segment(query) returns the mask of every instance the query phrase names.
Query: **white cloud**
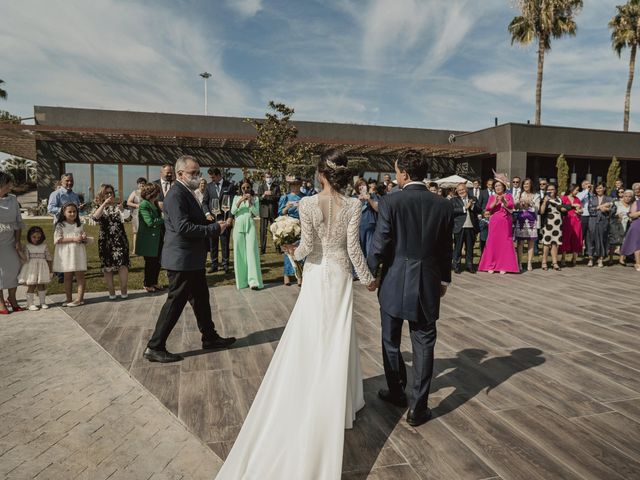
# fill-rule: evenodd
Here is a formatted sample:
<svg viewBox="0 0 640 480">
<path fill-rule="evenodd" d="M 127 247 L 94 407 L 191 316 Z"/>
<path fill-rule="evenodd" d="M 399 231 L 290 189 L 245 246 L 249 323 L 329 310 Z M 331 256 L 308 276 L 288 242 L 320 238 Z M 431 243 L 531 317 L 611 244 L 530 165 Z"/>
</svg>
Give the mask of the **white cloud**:
<svg viewBox="0 0 640 480">
<path fill-rule="evenodd" d="M 21 114 L 27 114 L 34 104 L 183 113 L 201 113 L 203 103 L 203 86 L 198 73 L 208 69 L 214 76 L 209 81 L 209 101 L 218 114 L 238 114 L 246 110 L 248 92 L 239 80 L 231 77 L 222 66 L 222 43 L 198 30 L 196 25 L 155 4 L 148 6 L 110 0 L 76 1 L 58 3 L 43 1 L 5 3 L 2 14 L 8 19 L 0 35 L 0 43 L 5 46 L 0 52 L 0 58 L 9 94 L 7 108 Z"/>
<path fill-rule="evenodd" d="M 226 4 L 232 9 L 242 16 L 245 17 L 252 17 L 256 15 L 259 11 L 263 9 L 262 0 L 226 0 Z"/>
</svg>

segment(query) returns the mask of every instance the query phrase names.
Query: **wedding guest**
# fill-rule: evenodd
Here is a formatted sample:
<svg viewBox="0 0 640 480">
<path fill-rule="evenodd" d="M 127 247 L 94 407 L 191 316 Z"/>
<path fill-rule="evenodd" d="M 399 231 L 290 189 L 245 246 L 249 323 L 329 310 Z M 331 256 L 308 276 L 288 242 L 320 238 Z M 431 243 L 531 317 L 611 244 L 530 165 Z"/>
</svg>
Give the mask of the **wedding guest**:
<svg viewBox="0 0 640 480">
<path fill-rule="evenodd" d="M 52 263 L 52 257 L 45 242 L 46 238 L 43 229 L 38 226 L 33 226 L 29 228 L 26 236 L 27 242 L 21 256 L 24 263 L 20 271 L 18 282 L 27 286 L 27 308 L 31 311 L 36 311 L 40 309 L 48 309 L 49 307 L 46 302 L 46 289 L 51 279 Z M 38 292 L 40 307 L 35 304 L 35 295 L 36 289 Z"/>
<path fill-rule="evenodd" d="M 81 210 L 82 207 L 79 196 L 73 191 L 74 181 L 73 173 L 63 173 L 60 179 L 60 186 L 50 194 L 47 209 L 48 213 L 52 215 L 55 223 L 62 207 L 64 205 L 68 203 L 75 203 Z"/>
<path fill-rule="evenodd" d="M 617 190 L 614 190 L 614 194 L 612 194 L 612 198 L 614 199 L 614 202 L 620 200 L 622 200 L 623 196 L 624 196 L 625 190 L 624 188 L 621 188 Z"/>
<path fill-rule="evenodd" d="M 295 177 L 288 180 L 290 193 L 283 195 L 280 199 L 278 209 L 278 215 L 286 215 L 299 220 L 299 213 L 298 209 L 299 203 L 302 198 L 300 191 L 301 181 L 300 177 Z M 295 275 L 295 270 L 287 255 L 284 255 L 284 284 L 288 286 L 291 285 L 290 277 Z M 301 286 L 301 280 L 297 279 L 298 286 Z"/>
<path fill-rule="evenodd" d="M 158 199 L 158 203 L 161 209 L 163 209 L 163 205 L 164 199 L 170 189 L 174 184 L 176 180 L 174 169 L 174 166 L 170 164 L 166 164 L 161 167 L 160 174 L 160 178 L 152 182 L 156 184 L 160 187 L 160 191 Z"/>
<path fill-rule="evenodd" d="M 427 186 L 428 186 L 428 189 L 431 193 L 438 194 L 438 184 L 435 182 L 429 182 Z"/>
<path fill-rule="evenodd" d="M 222 177 L 222 171 L 218 168 L 212 167 L 208 169 L 208 173 L 211 180 L 206 187 L 201 204 L 202 208 L 207 220 L 211 222 L 218 221 L 224 221 L 229 217 L 222 211 L 223 203 L 227 199 L 230 208 L 231 201 L 235 193 L 235 186 L 230 182 Z M 231 225 L 219 235 L 213 236 L 208 238 L 210 250 L 211 265 L 207 272 L 212 273 L 216 272 L 219 267 L 219 248 L 221 245 L 222 267 L 225 273 L 229 272 Z M 221 210 L 217 213 L 213 210 L 216 199 Z"/>
<path fill-rule="evenodd" d="M 14 180 L 12 174 L 0 171 L 0 314 L 9 314 L 3 291 L 8 289 L 8 303 L 14 313 L 24 310 L 17 302 L 16 295 L 18 284 L 18 276 L 21 266 L 19 254 L 22 250 L 21 233 L 24 226 L 16 196 L 10 193 L 13 187 Z"/>
<path fill-rule="evenodd" d="M 137 232 L 138 232 L 139 223 L 138 212 L 139 205 L 141 201 L 141 196 L 140 196 L 142 187 L 147 183 L 146 179 L 143 177 L 139 177 L 136 181 L 137 186 L 136 190 L 132 191 L 127 200 L 127 206 L 131 213 L 131 220 L 133 236 L 133 244 L 135 250 Z"/>
<path fill-rule="evenodd" d="M 639 182 L 632 184 L 632 189 L 634 193 L 635 199 L 636 200 L 640 200 L 640 182 Z"/>
<path fill-rule="evenodd" d="M 581 218 L 583 245 L 583 252 L 586 256 L 589 244 L 589 225 L 591 213 L 590 214 L 589 206 L 593 193 L 593 186 L 590 181 L 585 179 L 581 184 L 581 191 L 577 194 L 577 198 L 580 200 L 582 209 Z"/>
<path fill-rule="evenodd" d="M 248 179 L 244 179 L 240 185 L 240 194 L 233 197 L 231 212 L 234 216 L 235 221 L 233 237 L 234 263 L 235 280 L 237 289 L 241 289 L 249 287 L 253 290 L 258 290 L 263 288 L 259 251 L 254 218 L 259 215 L 259 198 L 253 195 L 252 184 Z"/>
<path fill-rule="evenodd" d="M 368 251 L 375 231 L 377 219 L 378 199 L 376 192 L 370 192 L 369 188 L 364 179 L 360 179 L 355 185 L 355 189 L 357 196 L 361 203 L 361 211 L 362 209 L 359 232 L 360 245 L 364 255 L 366 257 Z"/>
<path fill-rule="evenodd" d="M 468 272 L 475 273 L 473 262 L 473 254 L 476 236 L 480 230 L 478 222 L 478 216 L 481 212 L 475 197 L 470 197 L 467 192 L 466 183 L 460 183 L 457 187 L 457 196 L 450 200 L 453 208 L 454 221 L 453 230 L 454 239 L 453 264 L 454 272 L 457 274 L 461 273 L 461 262 L 462 250 L 463 246 L 465 250 L 465 265 Z"/>
<path fill-rule="evenodd" d="M 269 227 L 278 215 L 278 206 L 279 200 L 282 194 L 279 183 L 273 178 L 271 172 L 267 171 L 264 175 L 264 181 L 258 187 L 258 193 L 260 205 L 260 252 L 263 256 L 266 252 L 267 237 L 269 234 Z"/>
<path fill-rule="evenodd" d="M 508 272 L 519 273 L 519 264 L 512 238 L 512 227 L 513 223 L 512 216 L 514 205 L 513 198 L 506 192 L 509 182 L 505 174 L 497 174 L 493 185 L 495 195 L 491 195 L 485 210 L 491 212 L 487 242 L 477 270 L 490 272 L 499 271 L 502 275 Z"/>
<path fill-rule="evenodd" d="M 472 182 L 472 187 L 468 188 L 468 195 L 471 197 L 476 198 L 476 202 L 479 202 L 479 200 L 481 189 L 481 185 L 480 181 L 477 179 Z"/>
<path fill-rule="evenodd" d="M 512 187 L 507 191 L 512 195 L 517 211 L 517 206 L 519 202 L 519 198 L 523 190 L 520 184 L 521 184 L 521 178 L 515 175 L 512 179 L 511 183 Z"/>
<path fill-rule="evenodd" d="M 613 212 L 610 217 L 609 236 L 609 244 L 610 248 L 609 255 L 609 262 L 612 263 L 615 250 L 620 248 L 623 243 L 629 224 L 629 214 L 634 201 L 633 192 L 627 189 L 620 200 L 615 200 Z M 625 256 L 619 255 L 619 264 L 625 267 Z"/>
<path fill-rule="evenodd" d="M 558 251 L 562 256 L 562 266 L 566 266 L 566 254 L 572 254 L 572 266 L 576 265 L 578 254 L 582 253 L 583 244 L 582 233 L 582 223 L 581 219 L 582 209 L 581 202 L 577 195 L 580 190 L 580 185 L 573 184 L 569 187 L 567 195 L 560 197 L 564 206 L 571 207 L 563 218 L 562 229 L 562 243 L 559 247 Z"/>
<path fill-rule="evenodd" d="M 531 271 L 534 254 L 534 243 L 538 238 L 538 213 L 540 205 L 540 198 L 538 194 L 533 191 L 533 182 L 530 178 L 526 178 L 522 184 L 522 188 L 519 192 L 518 199 L 516 203 L 517 209 L 515 224 L 514 235 L 517 242 L 518 259 L 521 261 L 523 253 L 524 243 L 527 242 L 527 271 Z"/>
<path fill-rule="evenodd" d="M 624 186 L 622 178 L 617 178 L 614 183 L 614 185 L 611 190 L 610 195 L 613 199 L 617 197 L 617 193 L 621 190 L 624 192 L 625 189 Z"/>
<path fill-rule="evenodd" d="M 640 272 L 640 198 L 636 198 L 632 205 L 628 216 L 630 224 L 622 246 L 620 250 L 621 256 L 628 256 L 633 255 L 635 259 L 635 267 L 636 271 Z M 633 185 L 634 190 L 637 186 L 640 191 L 640 182 Z"/>
<path fill-rule="evenodd" d="M 488 237 L 489 230 L 489 226 L 491 214 L 490 212 L 485 210 L 482 214 L 482 216 L 479 220 L 479 226 L 480 232 L 479 236 L 480 242 L 480 248 L 481 256 L 484 251 Z"/>
<path fill-rule="evenodd" d="M 540 178 L 539 181 L 539 194 L 541 198 L 541 202 L 547 194 L 547 190 L 549 183 L 545 178 Z"/>
<path fill-rule="evenodd" d="M 301 188 L 301 193 L 305 196 L 312 196 L 317 194 L 318 193 L 314 187 L 313 181 L 309 180 L 305 180 Z"/>
<path fill-rule="evenodd" d="M 109 300 L 116 300 L 116 296 L 114 284 L 114 273 L 117 272 L 120 280 L 120 297 L 125 300 L 128 296 L 128 276 L 130 264 L 128 239 L 124 227 L 124 212 L 122 203 L 115 198 L 114 186 L 107 184 L 102 184 L 95 201 L 98 206 L 93 212 L 92 217 L 99 225 L 98 251 L 105 282 L 109 293 Z"/>
<path fill-rule="evenodd" d="M 608 244 L 610 216 L 613 212 L 613 205 L 611 197 L 605 195 L 606 191 L 604 183 L 600 183 L 596 186 L 595 195 L 591 197 L 589 204 L 590 215 L 588 239 L 589 243 L 587 253 L 589 257 L 588 267 L 592 267 L 594 258 L 597 258 L 598 267 L 603 267 L 603 260 L 608 254 L 609 248 Z"/>
<path fill-rule="evenodd" d="M 562 212 L 566 210 L 562 205 L 562 202 L 557 194 L 557 186 L 554 184 L 548 184 L 545 197 L 541 201 L 540 211 L 543 216 L 544 220 L 542 235 L 543 252 L 542 259 L 542 270 L 548 270 L 547 260 L 550 251 L 552 259 L 552 269 L 559 272 L 560 268 L 558 261 L 558 248 L 562 243 Z"/>
<path fill-rule="evenodd" d="M 67 203 L 60 209 L 54 229 L 54 246 L 53 267 L 54 271 L 64 273 L 64 287 L 66 300 L 62 307 L 75 307 L 84 305 L 85 281 L 85 275 L 87 268 L 86 244 L 90 239 L 85 232 L 79 216 L 78 206 L 74 203 Z M 72 299 L 73 276 L 76 278 L 78 296 L 76 300 Z"/>
<path fill-rule="evenodd" d="M 204 194 L 207 186 L 207 182 L 205 178 L 201 178 L 199 185 L 197 190 L 194 191 L 194 194 L 199 204 L 201 205 L 203 204 Z"/>
<path fill-rule="evenodd" d="M 490 197 L 494 195 L 494 179 L 488 179 L 485 184 L 486 188 L 480 191 L 480 195 L 478 198 L 479 207 L 480 207 L 482 211 L 486 210 Z"/>
<path fill-rule="evenodd" d="M 138 211 L 139 219 L 139 233 L 137 237 L 135 247 L 138 255 L 143 256 L 145 261 L 143 287 L 146 292 L 151 293 L 164 289 L 158 284 L 158 279 L 160 271 L 160 256 L 163 244 L 163 229 L 164 221 L 158 203 L 160 188 L 154 183 L 150 183 L 143 186 L 141 190 L 141 200 Z"/>
</svg>

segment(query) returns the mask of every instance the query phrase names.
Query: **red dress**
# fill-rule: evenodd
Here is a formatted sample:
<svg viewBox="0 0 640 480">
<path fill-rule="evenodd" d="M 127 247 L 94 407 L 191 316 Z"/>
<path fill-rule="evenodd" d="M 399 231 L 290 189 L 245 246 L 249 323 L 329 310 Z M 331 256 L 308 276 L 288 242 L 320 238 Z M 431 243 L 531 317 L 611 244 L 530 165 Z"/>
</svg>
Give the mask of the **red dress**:
<svg viewBox="0 0 640 480">
<path fill-rule="evenodd" d="M 559 253 L 581 253 L 583 249 L 582 226 L 580 214 L 575 209 L 571 209 L 563 219 L 562 230 L 562 243 L 559 247 Z M 578 207 L 581 206 L 580 200 L 575 196 L 571 202 L 568 196 L 564 195 L 560 197 L 563 204 L 571 204 Z"/>
</svg>

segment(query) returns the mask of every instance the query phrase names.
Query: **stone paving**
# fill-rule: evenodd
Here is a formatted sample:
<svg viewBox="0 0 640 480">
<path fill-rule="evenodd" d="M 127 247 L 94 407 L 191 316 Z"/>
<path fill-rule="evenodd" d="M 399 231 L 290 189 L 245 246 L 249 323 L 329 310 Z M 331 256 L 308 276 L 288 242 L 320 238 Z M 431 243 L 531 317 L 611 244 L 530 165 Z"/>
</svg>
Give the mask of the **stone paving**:
<svg viewBox="0 0 640 480">
<path fill-rule="evenodd" d="M 92 480 L 111 479 L 180 480 L 213 479 L 222 462 L 207 446 L 187 430 L 185 426 L 64 312 L 57 307 L 45 312 L 25 312 L 1 318 L 0 330 L 0 479 L 83 479 Z"/>
</svg>

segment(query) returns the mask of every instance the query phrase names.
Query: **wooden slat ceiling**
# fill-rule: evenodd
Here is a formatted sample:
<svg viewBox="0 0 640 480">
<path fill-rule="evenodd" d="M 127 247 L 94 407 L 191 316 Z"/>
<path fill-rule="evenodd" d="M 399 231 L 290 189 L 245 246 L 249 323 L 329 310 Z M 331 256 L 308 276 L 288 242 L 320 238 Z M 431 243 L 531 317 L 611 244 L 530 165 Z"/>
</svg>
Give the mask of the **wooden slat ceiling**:
<svg viewBox="0 0 640 480">
<path fill-rule="evenodd" d="M 36 141 L 63 143 L 141 145 L 208 149 L 251 150 L 255 148 L 255 137 L 237 134 L 224 134 L 212 132 L 183 132 L 136 130 L 79 128 L 32 125 L 22 125 L 0 124 L 0 151 L 35 160 L 36 156 Z M 475 147 L 465 147 L 447 144 L 407 144 L 379 141 L 369 141 L 365 143 L 354 141 L 343 141 L 331 139 L 307 138 L 298 138 L 299 143 L 310 145 L 314 153 L 321 153 L 330 148 L 342 148 L 350 156 L 392 156 L 408 149 L 416 149 L 428 156 L 456 158 L 485 152 L 485 148 Z"/>
</svg>

